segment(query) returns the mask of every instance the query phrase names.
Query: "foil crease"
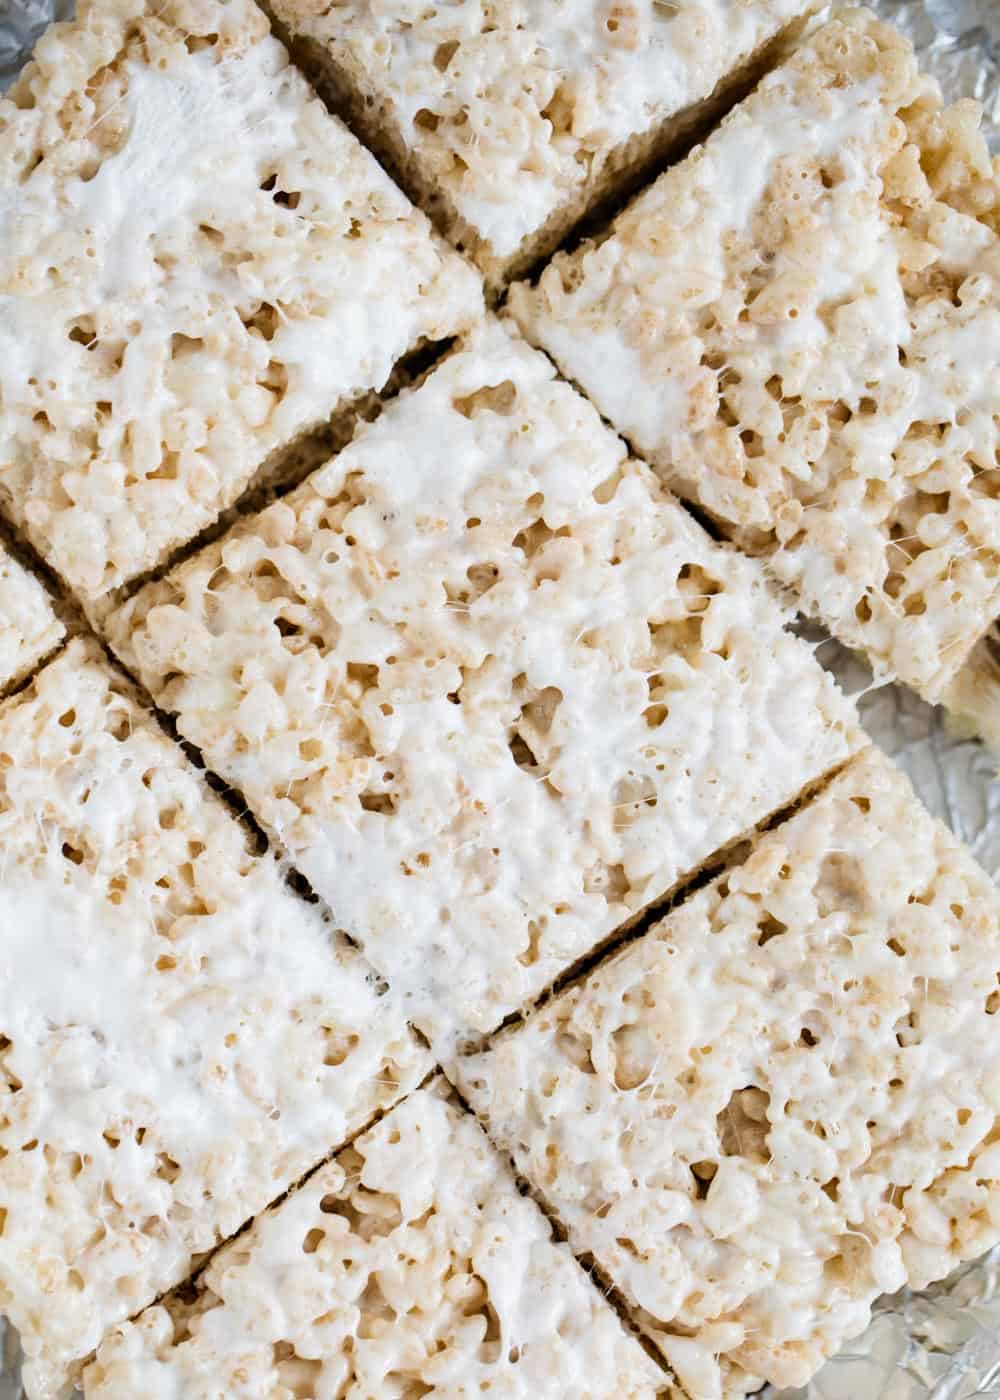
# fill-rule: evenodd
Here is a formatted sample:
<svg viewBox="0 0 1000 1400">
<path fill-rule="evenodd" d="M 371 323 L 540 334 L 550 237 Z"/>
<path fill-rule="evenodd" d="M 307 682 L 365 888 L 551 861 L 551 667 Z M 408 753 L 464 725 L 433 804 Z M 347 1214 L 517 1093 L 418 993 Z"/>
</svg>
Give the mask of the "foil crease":
<svg viewBox="0 0 1000 1400">
<path fill-rule="evenodd" d="M 765 1391 L 760 1400 L 995 1400 L 1000 1400 L 1000 1245 L 982 1259 L 964 1267 L 922 1294 L 903 1292 L 877 1302 L 871 1326 L 825 1366 L 807 1388 Z M 925 804 L 967 843 L 986 870 L 1000 882 L 1000 784 L 996 779 L 996 761 L 980 743 L 952 733 L 941 710 L 929 707 L 900 686 L 873 688 L 858 660 L 821 634 L 813 634 L 818 656 L 858 698 L 862 718 L 872 738 L 906 770 Z M 983 127 L 992 149 L 1000 154 L 1000 0 L 876 0 L 868 6 L 905 32 L 918 50 L 924 70 L 937 77 L 948 100 L 972 96 L 984 106 Z M 0 0 L 0 93 L 14 81 L 46 23 L 72 15 L 73 0 Z M 0 1400 L 23 1400 L 16 1339 L 0 1324 Z"/>
</svg>

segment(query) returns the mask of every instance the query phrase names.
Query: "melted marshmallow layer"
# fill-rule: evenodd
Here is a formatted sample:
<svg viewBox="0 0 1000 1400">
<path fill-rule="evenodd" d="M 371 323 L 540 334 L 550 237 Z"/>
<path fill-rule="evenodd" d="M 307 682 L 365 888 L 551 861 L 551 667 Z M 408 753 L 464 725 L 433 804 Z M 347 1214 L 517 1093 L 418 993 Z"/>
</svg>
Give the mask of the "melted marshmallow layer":
<svg viewBox="0 0 1000 1400">
<path fill-rule="evenodd" d="M 0 1307 L 18 1328 L 26 1356 L 25 1383 L 31 1400 L 50 1400 L 106 1331 L 191 1273 L 198 1254 L 216 1245 L 427 1071 L 428 1061 L 360 958 L 286 888 L 273 862 L 249 855 L 243 832 L 154 722 L 136 707 L 94 647 L 78 641 L 39 674 L 32 688 L 0 710 Z"/>
<path fill-rule="evenodd" d="M 488 1392 L 513 1400 L 563 1396 L 581 1400 L 653 1400 L 667 1381 L 623 1326 L 530 1200 L 519 1195 L 513 1177 L 474 1121 L 433 1089 L 416 1093 L 213 1259 L 191 1296 L 169 1298 L 111 1335 L 85 1374 L 86 1400 L 256 1400 L 264 1396 L 351 1396 L 398 1400 L 425 1395 L 476 1396 Z"/>
<path fill-rule="evenodd" d="M 866 1326 L 874 1298 L 904 1285 L 922 1288 L 1000 1240 L 1000 895 L 957 840 L 919 805 L 903 775 L 873 750 L 850 763 L 819 798 L 758 842 L 750 858 L 696 895 L 629 948 L 459 1069 L 458 1083 L 566 1226 L 574 1250 L 592 1255 L 624 1293 L 692 1396 L 707 1400 L 750 1393 L 765 1381 L 803 1387 L 821 1363 Z"/>
<path fill-rule="evenodd" d="M 808 0 L 705 0 L 681 6 L 654 0 L 443 0 L 430 5 L 404 0 L 271 0 L 272 9 L 294 34 L 322 45 L 367 99 L 374 99 L 430 187 L 440 192 L 496 259 L 507 260 L 562 207 L 575 205 L 595 189 L 609 160 L 633 138 L 655 134 L 661 125 L 701 100 L 794 18 L 813 7 Z"/>
<path fill-rule="evenodd" d="M 77 23 L 50 27 L 0 114 L 0 498 L 34 543 L 83 599 L 92 599 L 152 566 L 172 547 L 196 534 L 241 492 L 267 457 L 353 397 L 384 384 L 395 362 L 420 339 L 446 337 L 474 320 L 480 300 L 477 276 L 445 247 L 357 141 L 312 96 L 251 0 L 147 0 L 83 0 Z"/>
<path fill-rule="evenodd" d="M 64 634 L 65 629 L 54 613 L 49 597 L 40 582 L 32 575 L 0 544 L 0 688 L 20 679 L 53 650 Z"/>
<path fill-rule="evenodd" d="M 456 1032 L 485 1033 L 636 912 L 846 756 L 857 740 L 852 711 L 802 643 L 785 633 L 785 615 L 756 564 L 712 542 L 539 354 L 491 320 L 414 391 L 400 397 L 341 454 L 287 497 L 135 596 L 110 622 L 113 642 L 188 737 L 237 788 L 411 1007 L 413 1017 L 446 1054 Z"/>
<path fill-rule="evenodd" d="M 973 102 L 943 110 L 936 87 L 919 76 L 908 42 L 861 10 L 826 24 L 680 165 L 667 172 L 620 218 L 608 240 L 554 260 L 536 288 L 516 287 L 513 306 L 522 325 L 677 490 L 700 503 L 744 544 L 767 555 L 773 574 L 846 644 L 865 650 L 881 675 L 903 678 L 931 700 L 938 699 L 1000 607 L 1000 166 L 991 166 Z"/>
</svg>

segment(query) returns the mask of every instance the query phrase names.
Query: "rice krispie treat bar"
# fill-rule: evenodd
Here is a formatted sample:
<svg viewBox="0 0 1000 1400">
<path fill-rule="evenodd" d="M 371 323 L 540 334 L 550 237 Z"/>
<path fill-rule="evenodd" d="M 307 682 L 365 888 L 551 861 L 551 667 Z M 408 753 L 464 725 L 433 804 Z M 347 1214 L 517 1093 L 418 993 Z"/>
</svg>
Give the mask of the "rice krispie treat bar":
<svg viewBox="0 0 1000 1400">
<path fill-rule="evenodd" d="M 773 572 L 842 642 L 866 652 L 880 675 L 901 677 L 932 702 L 941 699 L 977 639 L 1000 611 L 1000 176 L 979 133 L 977 104 L 965 101 L 943 110 L 935 84 L 919 76 L 908 41 L 863 11 L 848 11 L 822 28 L 682 164 L 669 171 L 625 212 L 605 241 L 553 261 L 536 288 L 516 287 L 513 303 L 519 320 L 674 488 L 696 500 L 746 546 L 766 554 Z"/>
<path fill-rule="evenodd" d="M 707 1400 L 746 1394 L 769 1380 L 780 1386 L 802 1386 L 823 1361 L 866 1325 L 872 1300 L 907 1283 L 921 1289 L 1000 1240 L 1000 1029 L 1000 894 L 958 841 L 919 805 L 903 775 L 871 749 L 851 762 L 819 798 L 759 841 L 749 859 L 702 890 L 633 945 L 459 1068 L 458 1083 L 563 1222 L 575 1252 L 590 1254 L 626 1296 L 692 1396 Z"/>
<path fill-rule="evenodd" d="M 485 1033 L 668 888 L 848 754 L 858 739 L 851 710 L 803 644 L 784 632 L 785 617 L 755 563 L 713 543 L 540 355 L 490 321 L 414 390 L 400 397 L 340 455 L 293 493 L 136 596 L 110 619 L 112 643 L 216 769 L 238 789 L 391 983 L 409 998 L 413 1017 L 446 1055 L 451 1032 Z"/>
<path fill-rule="evenodd" d="M 244 833 L 151 718 L 137 707 L 93 646 L 78 640 L 40 673 L 29 690 L 0 709 L 0 1309 L 17 1326 L 26 1355 L 25 1380 L 30 1400 L 51 1400 L 112 1324 L 122 1321 L 190 1273 L 200 1253 L 215 1246 L 425 1074 L 430 1062 L 409 1033 L 397 1004 L 381 991 L 359 956 L 286 888 L 273 862 L 248 853 Z"/>
<path fill-rule="evenodd" d="M 814 6 L 811 0 L 707 0 L 685 5 L 649 0 L 448 0 L 426 6 L 400 0 L 269 0 L 269 8 L 292 37 L 296 55 L 317 83 L 425 208 L 434 212 L 450 237 L 471 252 L 494 288 L 556 246 L 582 215 L 621 181 L 633 179 L 724 106 L 728 96 L 762 72 L 777 35 Z"/>
<path fill-rule="evenodd" d="M 215 1258 L 191 1290 L 170 1297 L 110 1335 L 84 1376 L 86 1400 L 260 1400 L 273 1396 L 446 1396 L 571 1397 L 575 1400 L 648 1400 L 667 1391 L 667 1378 L 627 1332 L 531 1200 L 520 1195 L 509 1170 L 471 1117 L 445 1100 L 435 1088 L 411 1096 Z"/>
<path fill-rule="evenodd" d="M 21 679 L 56 647 L 64 635 L 65 629 L 54 613 L 51 602 L 42 584 L 31 574 L 0 543 L 0 690 Z"/>
<path fill-rule="evenodd" d="M 371 157 L 310 92 L 250 0 L 81 0 L 77 22 L 50 28 L 0 110 L 0 502 L 85 602 L 141 573 L 211 522 L 248 484 L 266 459 L 355 397 L 384 383 L 398 358 L 422 339 L 448 337 L 474 320 L 481 298 L 477 275 L 441 242 Z"/>
</svg>

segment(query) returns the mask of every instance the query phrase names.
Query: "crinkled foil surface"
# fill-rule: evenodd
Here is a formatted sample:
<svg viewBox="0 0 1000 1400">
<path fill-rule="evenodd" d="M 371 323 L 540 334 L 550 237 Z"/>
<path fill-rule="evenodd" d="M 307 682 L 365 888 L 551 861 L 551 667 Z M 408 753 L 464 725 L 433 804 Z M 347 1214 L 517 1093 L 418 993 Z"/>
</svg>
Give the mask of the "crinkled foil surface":
<svg viewBox="0 0 1000 1400">
<path fill-rule="evenodd" d="M 46 25 L 53 20 L 70 18 L 75 8 L 74 0 L 0 0 L 0 92 L 8 87 L 28 58 L 35 42 Z"/>
<path fill-rule="evenodd" d="M 871 1327 L 824 1367 L 806 1390 L 766 1391 L 761 1400 L 993 1400 L 1000 1400 L 1000 1247 L 921 1295 L 905 1292 L 880 1301 Z M 951 734 L 941 714 L 894 685 L 870 691 L 863 668 L 836 644 L 814 633 L 819 658 L 859 695 L 862 717 L 873 738 L 908 772 L 924 802 L 968 844 L 984 867 L 1000 881 L 1000 784 L 996 777 L 996 763 L 980 744 Z M 984 127 L 994 150 L 1000 151 L 1000 0 L 869 0 L 869 5 L 908 34 L 921 56 L 923 67 L 939 79 L 948 98 L 974 97 L 984 105 Z M 0 92 L 13 81 L 47 22 L 71 16 L 74 0 L 0 0 Z M 7 1335 L 0 1363 L 0 1400 L 24 1400 L 18 1376 L 16 1339 Z"/>
</svg>

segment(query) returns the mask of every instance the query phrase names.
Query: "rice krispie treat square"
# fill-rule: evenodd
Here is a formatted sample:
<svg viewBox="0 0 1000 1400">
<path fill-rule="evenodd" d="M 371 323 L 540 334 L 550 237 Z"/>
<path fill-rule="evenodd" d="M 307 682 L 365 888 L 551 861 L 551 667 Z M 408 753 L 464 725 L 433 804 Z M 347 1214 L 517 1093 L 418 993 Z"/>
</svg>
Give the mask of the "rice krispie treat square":
<svg viewBox="0 0 1000 1400">
<path fill-rule="evenodd" d="M 536 288 L 516 287 L 513 304 L 519 320 L 674 488 L 698 502 L 746 546 L 767 556 L 772 572 L 842 641 L 865 652 L 880 675 L 901 677 L 930 701 L 940 700 L 978 638 L 1000 611 L 1000 168 L 991 164 L 972 101 L 943 110 L 936 85 L 919 75 L 907 40 L 863 11 L 848 11 L 819 30 L 787 65 L 773 73 L 686 162 L 669 171 L 622 215 L 608 238 L 552 262 Z"/>
<path fill-rule="evenodd" d="M 1000 1029 L 1000 894 L 961 844 L 919 805 L 904 775 L 871 749 L 851 762 L 819 798 L 757 842 L 751 857 L 695 895 L 629 948 L 459 1068 L 458 1083 L 562 1221 L 574 1251 L 594 1256 L 697 1400 L 744 1395 L 769 1380 L 780 1386 L 803 1386 L 822 1361 L 865 1327 L 874 1298 L 904 1285 L 923 1288 L 1000 1240 Z"/>
<path fill-rule="evenodd" d="M 109 622 L 113 644 L 190 739 L 240 792 L 391 983 L 444 1056 L 452 1032 L 485 1033 L 680 879 L 845 757 L 858 741 L 852 711 L 803 643 L 784 632 L 785 616 L 757 565 L 712 541 L 541 355 L 491 321 L 300 488 L 131 599 Z"/>
<path fill-rule="evenodd" d="M 622 182 L 633 182 L 762 72 L 783 31 L 816 5 L 810 0 L 706 0 L 690 5 L 638 0 L 446 0 L 428 6 L 400 0 L 268 0 L 268 6 L 292 40 L 297 59 L 424 208 L 434 212 L 449 236 L 472 254 L 494 288 L 557 245 L 576 221 Z"/>
<path fill-rule="evenodd" d="M 56 616 L 44 587 L 0 543 L 0 690 L 21 679 L 56 647 L 64 635 L 65 629 Z"/>
<path fill-rule="evenodd" d="M 83 1376 L 86 1400 L 217 1400 L 260 1400 L 266 1396 L 470 1396 L 488 1392 L 515 1399 L 646 1400 L 667 1392 L 667 1378 L 631 1337 L 531 1200 L 519 1194 L 512 1174 L 471 1116 L 445 1100 L 436 1087 L 413 1094 L 242 1236 L 219 1252 L 191 1289 L 170 1297 L 110 1335 Z"/>
<path fill-rule="evenodd" d="M 237 497 L 267 460 L 352 399 L 385 383 L 396 360 L 422 339 L 445 338 L 471 323 L 482 300 L 478 277 L 432 231 L 371 157 L 311 93 L 251 0 L 81 0 L 77 22 L 51 27 L 0 109 L 0 499 L 39 550 L 86 601 L 153 567 L 174 546 L 193 537 Z"/>
<path fill-rule="evenodd" d="M 25 1380 L 30 1400 L 51 1400 L 107 1330 L 189 1275 L 200 1253 L 215 1246 L 426 1073 L 429 1059 L 411 1037 L 397 1003 L 382 991 L 358 954 L 286 887 L 273 861 L 249 854 L 244 833 L 153 720 L 141 711 L 92 645 L 76 640 L 0 713 L 0 1309 L 17 1326 L 26 1355 Z"/>
</svg>

